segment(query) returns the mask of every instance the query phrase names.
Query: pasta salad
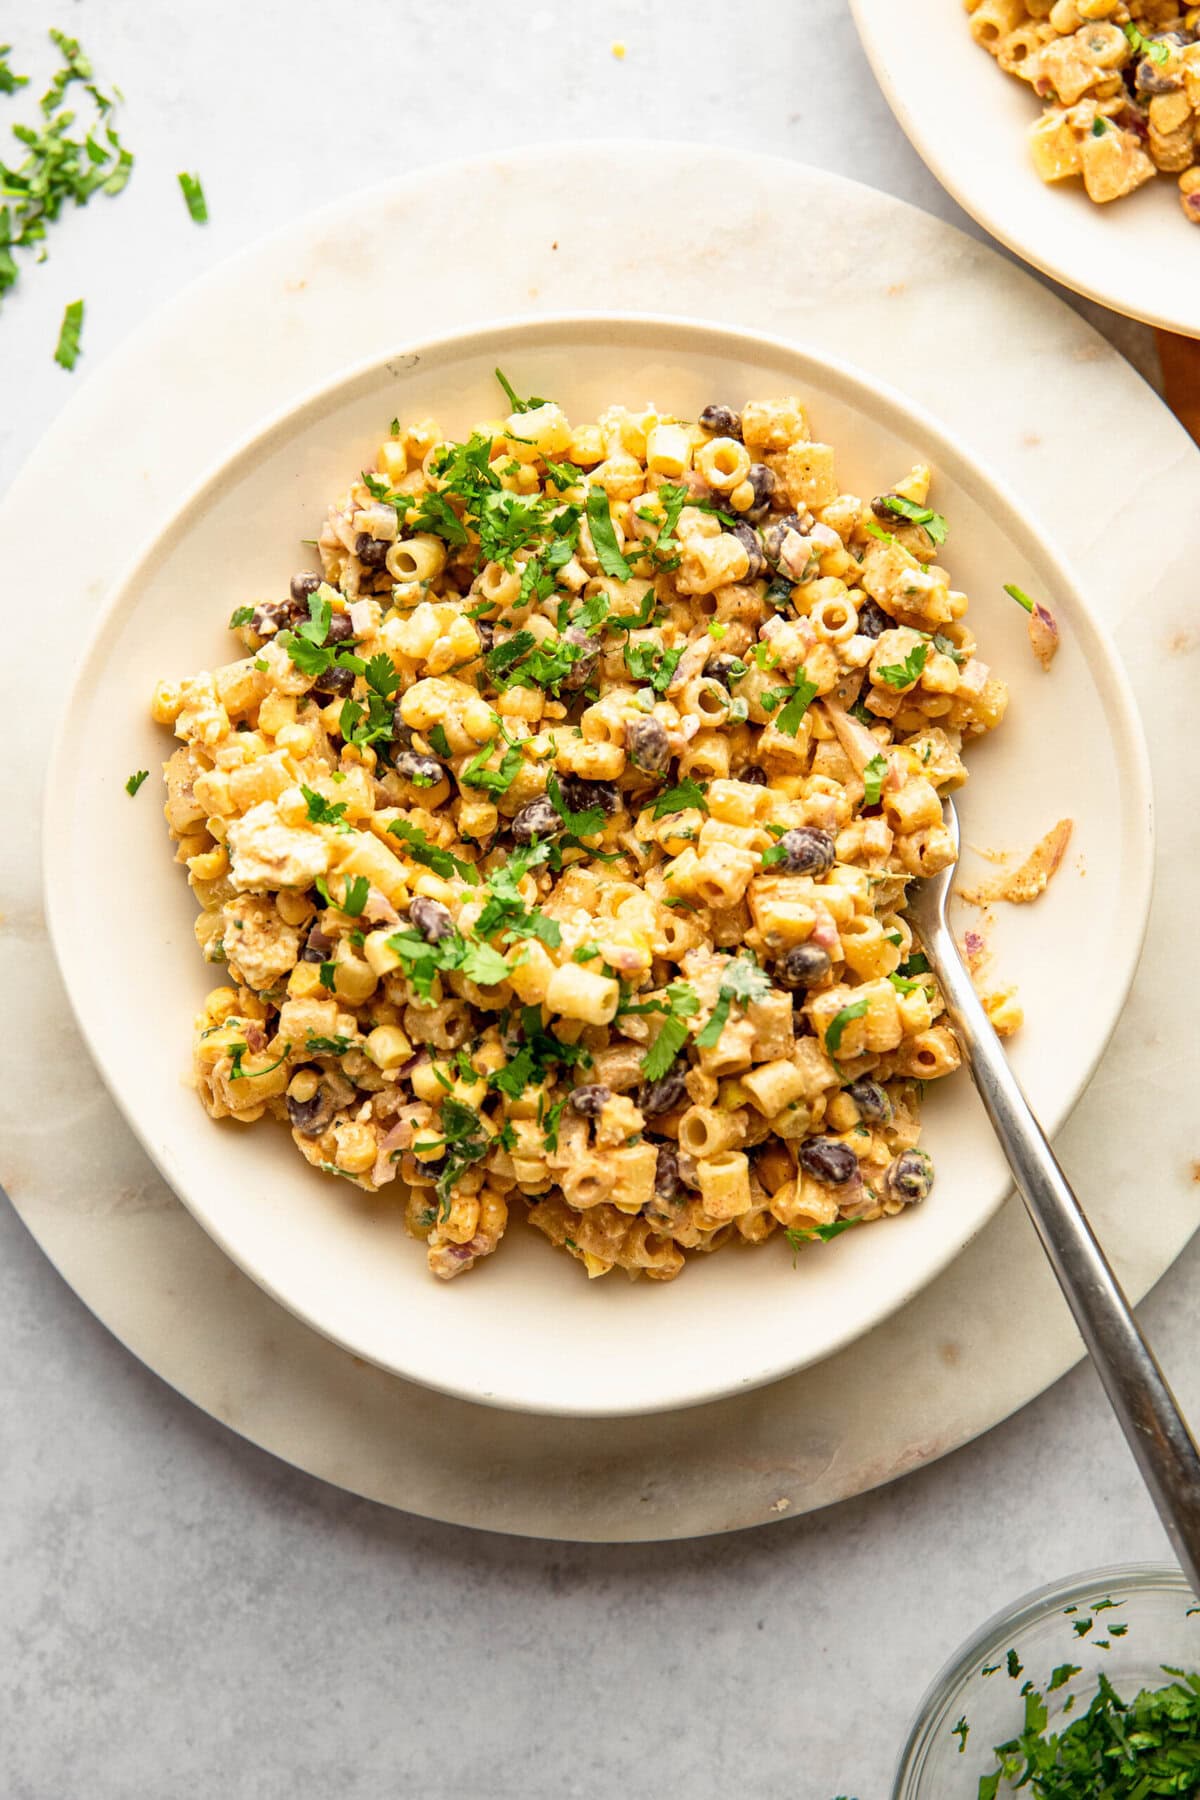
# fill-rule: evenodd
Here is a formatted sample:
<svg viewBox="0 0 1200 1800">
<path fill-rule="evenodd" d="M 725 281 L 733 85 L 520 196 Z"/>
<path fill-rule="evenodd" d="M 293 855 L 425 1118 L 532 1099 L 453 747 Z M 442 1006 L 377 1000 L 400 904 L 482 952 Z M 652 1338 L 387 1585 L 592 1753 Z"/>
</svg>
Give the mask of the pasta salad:
<svg viewBox="0 0 1200 1800">
<path fill-rule="evenodd" d="M 231 616 L 244 653 L 223 666 L 159 684 L 152 715 L 182 741 L 165 765 L 166 820 L 200 907 L 195 930 L 204 958 L 223 972 L 194 1025 L 195 1086 L 214 1119 L 282 1121 L 307 1162 L 373 1193 L 392 1184 L 435 1275 L 453 1277 L 497 1249 L 513 1208 L 595 1277 L 616 1268 L 669 1281 L 692 1253 L 785 1233 L 793 1247 L 920 1203 L 934 1180 L 917 1116 L 923 1084 L 956 1068 L 960 1054 L 904 915 L 905 884 L 954 860 L 940 797 L 964 782 L 963 744 L 1001 721 L 1007 690 L 977 655 L 963 595 L 937 561 L 947 522 L 929 506 L 926 465 L 867 502 L 839 488 L 833 448 L 816 438 L 800 398 L 707 405 L 696 423 L 616 405 L 583 426 L 541 397 L 521 400 L 501 375 L 508 411 L 452 442 L 429 420 L 391 428 L 369 467 L 332 506 L 316 544 L 321 566 Z"/>
<path fill-rule="evenodd" d="M 965 0 L 974 38 L 995 57 L 1003 70 L 1027 83 L 1044 106 L 1030 134 L 1031 155 L 1040 178 L 1049 183 L 1080 177 L 1090 200 L 1103 204 L 1131 193 L 1161 173 L 1177 176 L 1180 205 L 1189 222 L 1200 224 L 1200 41 L 1200 7 L 1187 7 L 1172 0 L 1022 0 Z"/>
</svg>

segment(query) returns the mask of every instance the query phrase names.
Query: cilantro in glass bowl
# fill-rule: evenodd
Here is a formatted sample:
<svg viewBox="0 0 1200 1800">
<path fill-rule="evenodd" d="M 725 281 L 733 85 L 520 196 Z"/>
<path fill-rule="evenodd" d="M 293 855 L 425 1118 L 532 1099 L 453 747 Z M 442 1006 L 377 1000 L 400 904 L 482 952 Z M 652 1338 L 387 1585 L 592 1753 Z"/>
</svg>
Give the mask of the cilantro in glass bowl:
<svg viewBox="0 0 1200 1800">
<path fill-rule="evenodd" d="M 1180 1571 L 1168 1565 L 1126 1565 L 1077 1575 L 1034 1592 L 988 1621 L 935 1678 L 919 1707 L 898 1764 L 891 1800 L 999 1800 L 1018 1793 L 1030 1800 L 1147 1800 L 1150 1796 L 1200 1794 L 1200 1606 Z"/>
</svg>

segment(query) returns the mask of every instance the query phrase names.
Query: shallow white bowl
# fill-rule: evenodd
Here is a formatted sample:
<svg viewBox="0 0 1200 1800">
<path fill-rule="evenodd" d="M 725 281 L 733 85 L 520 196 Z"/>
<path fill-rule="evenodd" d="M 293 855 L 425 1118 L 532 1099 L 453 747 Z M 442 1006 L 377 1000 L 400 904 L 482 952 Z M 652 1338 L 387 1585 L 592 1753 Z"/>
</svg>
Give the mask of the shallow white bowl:
<svg viewBox="0 0 1200 1800">
<path fill-rule="evenodd" d="M 1068 861 L 1035 908 L 1002 909 L 994 933 L 998 977 L 1019 982 L 1029 1021 L 1013 1059 L 1048 1129 L 1061 1123 L 1095 1067 L 1132 979 L 1148 906 L 1152 849 L 1148 768 L 1140 728 L 1113 651 L 1044 542 L 991 477 L 915 409 L 848 370 L 793 346 L 698 323 L 628 318 L 540 320 L 487 327 L 361 367 L 304 400 L 230 456 L 144 551 L 106 606 L 77 677 L 51 761 L 45 823 L 45 884 L 51 934 L 81 1028 L 114 1096 L 167 1179 L 213 1237 L 265 1289 L 319 1331 L 398 1374 L 473 1400 L 521 1409 L 596 1415 L 672 1409 L 764 1382 L 825 1356 L 876 1323 L 941 1270 L 996 1209 L 1008 1186 L 1005 1168 L 965 1075 L 930 1091 L 927 1139 L 939 1172 L 931 1200 L 903 1216 L 792 1255 L 783 1241 L 697 1260 L 670 1286 L 611 1278 L 594 1283 L 518 1218 L 494 1259 L 448 1286 L 427 1275 L 423 1249 L 405 1236 L 398 1203 L 310 1171 L 280 1127 L 212 1123 L 186 1085 L 192 1016 L 215 977 L 193 944 L 194 903 L 167 846 L 156 775 L 173 742 L 146 717 L 154 681 L 227 660 L 235 646 L 224 625 L 235 606 L 284 591 L 329 501 L 372 453 L 391 417 L 435 416 L 453 434 L 497 412 L 493 367 L 499 362 L 520 390 L 554 395 L 580 421 L 612 402 L 654 403 L 693 417 L 706 402 L 798 392 L 810 403 L 816 429 L 837 447 L 842 481 L 856 493 L 876 493 L 925 455 L 938 467 L 936 502 L 951 522 L 947 563 L 973 598 L 972 620 L 987 657 L 1012 680 L 1013 702 L 1003 730 L 976 748 L 960 807 L 967 843 L 1025 849 L 1062 815 L 1077 821 Z M 1005 580 L 1054 598 L 1065 641 L 1050 677 L 1031 658 L 1021 611 L 1000 592 Z M 132 801 L 122 784 L 140 766 L 156 772 Z"/>
<path fill-rule="evenodd" d="M 1072 289 L 1122 313 L 1185 334 L 1200 336 L 1200 231 L 1183 217 L 1174 176 L 1160 177 L 1125 199 L 1102 206 L 1089 201 L 1078 180 L 1047 185 L 1035 174 L 1026 137 L 1043 108 L 1025 84 L 1004 73 L 970 33 L 960 0 L 849 0 L 866 53 L 896 119 L 935 177 L 981 225 L 1019 256 Z M 1004 356 L 1004 344 L 981 345 L 981 354 Z M 1022 330 L 1020 317 L 1013 317 L 1012 331 Z"/>
</svg>

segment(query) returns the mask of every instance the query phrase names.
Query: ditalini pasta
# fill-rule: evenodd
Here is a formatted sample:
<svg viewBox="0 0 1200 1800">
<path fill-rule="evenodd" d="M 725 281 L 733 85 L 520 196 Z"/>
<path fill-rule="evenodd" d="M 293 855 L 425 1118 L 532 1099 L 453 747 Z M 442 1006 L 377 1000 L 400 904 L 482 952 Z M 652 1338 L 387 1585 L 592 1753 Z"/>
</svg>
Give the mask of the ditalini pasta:
<svg viewBox="0 0 1200 1800">
<path fill-rule="evenodd" d="M 431 421 L 391 429 L 368 470 L 331 509 L 317 544 L 322 567 L 232 615 L 246 653 L 222 667 L 160 684 L 152 714 L 182 741 L 165 766 L 167 823 L 201 908 L 195 929 L 204 958 L 223 972 L 195 1025 L 195 1083 L 214 1119 L 283 1121 L 308 1162 L 373 1192 L 395 1181 L 434 1274 L 452 1277 L 496 1250 L 514 1206 L 596 1277 L 615 1267 L 670 1280 L 691 1252 L 785 1233 L 794 1244 L 900 1211 L 929 1193 L 933 1165 L 918 1145 L 921 1085 L 956 1068 L 959 1051 L 903 914 L 906 883 L 953 860 L 940 797 L 963 782 L 962 744 L 1001 721 L 1007 691 L 977 655 L 962 595 L 935 558 L 947 532 L 923 465 L 868 502 L 840 490 L 832 447 L 816 438 L 799 398 L 707 406 L 696 423 L 619 406 L 578 427 L 553 402 L 518 399 L 505 381 L 511 413 L 448 443 Z"/>
</svg>

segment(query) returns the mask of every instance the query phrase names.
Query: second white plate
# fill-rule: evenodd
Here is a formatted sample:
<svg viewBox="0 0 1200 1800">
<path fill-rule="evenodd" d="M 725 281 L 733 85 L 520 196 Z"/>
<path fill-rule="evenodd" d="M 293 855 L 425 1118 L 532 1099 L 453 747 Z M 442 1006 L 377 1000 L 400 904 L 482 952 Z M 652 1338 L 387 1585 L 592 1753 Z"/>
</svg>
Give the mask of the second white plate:
<svg viewBox="0 0 1200 1800">
<path fill-rule="evenodd" d="M 928 1138 L 940 1171 L 934 1198 L 908 1216 L 805 1254 L 796 1269 L 782 1246 L 702 1260 L 666 1290 L 614 1281 L 588 1286 L 540 1240 L 516 1227 L 492 1266 L 447 1288 L 431 1280 L 396 1208 L 307 1171 L 278 1131 L 213 1126 L 183 1084 L 190 1019 L 210 981 L 191 940 L 192 901 L 171 859 L 152 789 L 131 804 L 122 787 L 129 770 L 160 764 L 171 743 L 145 720 L 154 681 L 229 657 L 225 618 L 250 597 L 283 591 L 299 541 L 392 417 L 435 413 L 446 430 L 460 431 L 495 408 L 491 369 L 499 360 L 518 384 L 554 395 L 579 419 L 613 400 L 657 402 L 691 416 L 710 398 L 801 391 L 854 491 L 873 492 L 922 454 L 938 465 L 938 504 L 951 520 L 950 568 L 974 598 L 973 620 L 985 652 L 1013 683 L 1014 705 L 1003 730 L 977 750 L 962 812 L 968 842 L 1026 848 L 1061 816 L 1077 822 L 1070 860 L 1040 905 L 1001 918 L 993 938 L 1001 973 L 1020 983 L 1029 1019 L 1014 1060 L 1049 1130 L 1060 1124 L 1097 1062 L 1131 981 L 1150 894 L 1149 784 L 1139 726 L 1113 654 L 1046 545 L 997 484 L 923 416 L 835 363 L 770 340 L 678 321 L 573 319 L 488 328 L 380 362 L 334 382 L 258 435 L 203 485 L 139 561 L 105 612 L 69 703 L 48 784 L 46 890 L 53 937 L 79 1019 L 109 1086 L 162 1172 L 216 1240 L 258 1281 L 307 1323 L 384 1368 L 467 1398 L 525 1410 L 598 1415 L 680 1407 L 754 1385 L 823 1357 L 874 1325 L 943 1268 L 997 1207 L 1008 1175 L 965 1077 L 931 1094 Z M 1023 615 L 1000 591 L 1007 579 L 1055 596 L 1066 643 L 1050 677 L 1042 674 L 1025 645 Z M 78 869 L 116 870 L 110 879 L 80 881 Z M 112 970 L 122 968 L 121 1005 L 114 1005 Z"/>
<path fill-rule="evenodd" d="M 1182 216 L 1174 176 L 1159 177 L 1126 199 L 1100 206 L 1089 200 L 1077 180 L 1047 186 L 1034 171 L 1026 137 L 1041 108 L 1024 84 L 1002 72 L 992 57 L 974 41 L 959 0 L 849 0 L 864 48 L 896 119 L 936 178 L 980 224 L 1018 255 L 1072 289 L 1126 315 L 1187 335 L 1200 336 L 1200 231 Z"/>
</svg>

